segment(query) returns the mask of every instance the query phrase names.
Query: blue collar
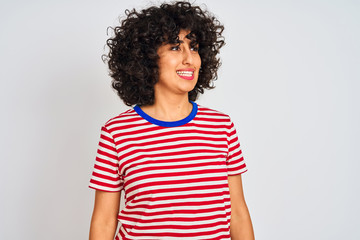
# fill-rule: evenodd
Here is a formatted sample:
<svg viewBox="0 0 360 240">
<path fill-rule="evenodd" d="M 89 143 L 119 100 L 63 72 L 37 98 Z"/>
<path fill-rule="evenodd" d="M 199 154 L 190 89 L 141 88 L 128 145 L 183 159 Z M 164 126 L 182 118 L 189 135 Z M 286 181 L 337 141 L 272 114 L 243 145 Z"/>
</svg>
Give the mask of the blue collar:
<svg viewBox="0 0 360 240">
<path fill-rule="evenodd" d="M 191 102 L 193 106 L 191 113 L 185 118 L 177 121 L 164 121 L 158 120 L 153 118 L 147 114 L 137 105 L 133 108 L 140 116 L 149 122 L 159 126 L 168 127 L 174 127 L 183 125 L 189 122 L 195 117 L 197 113 L 198 107 L 196 103 L 190 100 L 189 102 Z"/>
</svg>

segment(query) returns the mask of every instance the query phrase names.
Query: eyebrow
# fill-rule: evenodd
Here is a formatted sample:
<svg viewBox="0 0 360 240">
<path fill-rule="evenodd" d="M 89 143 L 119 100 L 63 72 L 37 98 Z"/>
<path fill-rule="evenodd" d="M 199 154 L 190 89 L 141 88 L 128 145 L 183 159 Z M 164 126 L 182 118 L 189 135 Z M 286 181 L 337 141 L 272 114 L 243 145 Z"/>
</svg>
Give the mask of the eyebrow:
<svg viewBox="0 0 360 240">
<path fill-rule="evenodd" d="M 185 42 L 182 40 L 178 40 L 173 43 L 174 44 L 180 43 L 180 44 Z M 189 40 L 191 40 L 190 43 L 191 45 L 192 42 L 196 44 L 194 45 L 200 44 L 196 41 L 192 41 L 190 38 Z"/>
</svg>

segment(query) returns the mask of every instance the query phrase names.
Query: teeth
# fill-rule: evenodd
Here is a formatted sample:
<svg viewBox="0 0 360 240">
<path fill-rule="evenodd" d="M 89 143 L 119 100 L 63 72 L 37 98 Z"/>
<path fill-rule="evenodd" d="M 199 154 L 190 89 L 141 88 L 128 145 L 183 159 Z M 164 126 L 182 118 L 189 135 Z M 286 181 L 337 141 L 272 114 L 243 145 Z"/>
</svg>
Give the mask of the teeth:
<svg viewBox="0 0 360 240">
<path fill-rule="evenodd" d="M 193 75 L 193 72 L 191 71 L 176 71 L 178 75 L 183 76 L 189 76 L 189 77 Z"/>
</svg>

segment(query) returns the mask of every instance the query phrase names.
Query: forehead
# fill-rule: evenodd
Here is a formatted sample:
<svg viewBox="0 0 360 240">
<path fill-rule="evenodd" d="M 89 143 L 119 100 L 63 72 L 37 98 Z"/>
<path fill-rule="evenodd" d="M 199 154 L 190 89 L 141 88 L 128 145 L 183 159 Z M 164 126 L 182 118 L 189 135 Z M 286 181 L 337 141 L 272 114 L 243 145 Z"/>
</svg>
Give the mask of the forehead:
<svg viewBox="0 0 360 240">
<path fill-rule="evenodd" d="M 192 31 L 189 30 L 181 29 L 178 36 L 179 36 L 179 39 L 182 40 L 186 39 L 186 36 Z"/>
<path fill-rule="evenodd" d="M 176 35 L 165 36 L 165 41 L 161 43 L 160 42 L 160 46 L 178 44 L 185 43 L 191 45 L 196 45 L 198 44 L 196 36 L 191 30 L 185 29 L 180 29 L 178 34 Z"/>
<path fill-rule="evenodd" d="M 198 44 L 196 35 L 190 30 L 182 29 L 181 29 L 178 34 L 177 39 L 172 40 L 175 42 L 169 41 L 169 43 L 182 43 L 186 42 L 188 44 L 192 44 L 190 45 L 197 44 Z"/>
</svg>

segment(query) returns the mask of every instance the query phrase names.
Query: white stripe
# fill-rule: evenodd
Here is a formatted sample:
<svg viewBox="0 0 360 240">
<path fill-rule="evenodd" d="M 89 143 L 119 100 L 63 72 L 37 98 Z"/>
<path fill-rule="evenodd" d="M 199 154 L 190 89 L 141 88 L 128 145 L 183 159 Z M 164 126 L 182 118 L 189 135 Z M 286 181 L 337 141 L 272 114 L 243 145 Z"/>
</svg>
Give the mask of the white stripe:
<svg viewBox="0 0 360 240">
<path fill-rule="evenodd" d="M 121 190 L 121 188 L 112 188 L 99 185 L 91 183 L 90 182 L 89 186 L 94 188 L 97 189 L 104 191 L 116 192 Z"/>
<path fill-rule="evenodd" d="M 228 191 L 228 188 L 219 188 L 215 189 L 202 189 L 182 191 L 167 192 L 161 193 L 154 193 L 149 196 L 154 198 L 159 197 L 172 197 L 180 195 L 183 196 L 183 195 L 200 194 L 217 193 L 221 193 L 225 191 Z M 133 191 L 129 193 L 126 195 L 129 197 L 133 195 Z"/>
<path fill-rule="evenodd" d="M 100 178 L 96 176 L 93 176 L 92 179 L 97 181 L 100 182 L 109 184 L 113 185 L 117 185 L 120 184 L 121 181 L 120 180 L 116 181 L 114 181 L 106 179 Z M 110 177 L 112 177 L 111 175 Z"/>
</svg>

